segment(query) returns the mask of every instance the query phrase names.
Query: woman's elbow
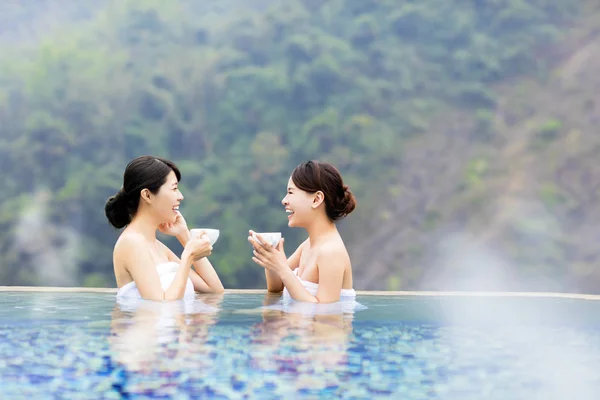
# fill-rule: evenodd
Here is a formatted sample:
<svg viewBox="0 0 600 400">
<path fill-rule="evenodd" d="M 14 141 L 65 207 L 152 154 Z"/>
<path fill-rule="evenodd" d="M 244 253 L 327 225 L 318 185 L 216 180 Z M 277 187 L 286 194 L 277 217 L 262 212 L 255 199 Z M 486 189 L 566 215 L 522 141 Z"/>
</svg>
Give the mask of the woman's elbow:
<svg viewBox="0 0 600 400">
<path fill-rule="evenodd" d="M 219 283 L 212 285 L 209 286 L 207 291 L 205 292 L 212 293 L 216 293 L 216 294 L 225 292 L 224 291 L 224 287 L 220 281 Z"/>
<path fill-rule="evenodd" d="M 323 304 L 327 304 L 334 303 L 340 301 L 340 298 L 325 298 L 321 299 L 317 297 L 315 297 L 314 300 L 315 303 Z"/>
<path fill-rule="evenodd" d="M 224 293 L 224 288 L 221 284 L 220 286 L 213 288 L 212 293 Z"/>
<path fill-rule="evenodd" d="M 270 293 L 279 293 L 283 292 L 284 288 L 284 286 L 282 285 L 277 286 L 273 285 L 267 285 L 267 291 Z"/>
</svg>

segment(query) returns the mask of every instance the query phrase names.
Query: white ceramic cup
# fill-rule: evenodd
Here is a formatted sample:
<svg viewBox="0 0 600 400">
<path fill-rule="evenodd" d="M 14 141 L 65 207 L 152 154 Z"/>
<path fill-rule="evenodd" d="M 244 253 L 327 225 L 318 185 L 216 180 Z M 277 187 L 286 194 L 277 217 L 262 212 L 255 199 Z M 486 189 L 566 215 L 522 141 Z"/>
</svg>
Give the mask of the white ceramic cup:
<svg viewBox="0 0 600 400">
<path fill-rule="evenodd" d="M 202 228 L 199 228 L 195 229 L 191 229 L 190 231 L 192 238 L 196 238 L 198 236 L 204 231 L 208 237 L 211 243 L 211 245 L 214 245 L 219 237 L 220 233 L 221 232 L 217 229 Z"/>
<path fill-rule="evenodd" d="M 281 232 L 256 232 L 254 233 L 253 234 L 253 238 L 260 243 L 263 243 L 259 241 L 256 235 L 260 235 L 262 237 L 269 243 L 273 246 L 276 247 L 282 237 Z"/>
</svg>

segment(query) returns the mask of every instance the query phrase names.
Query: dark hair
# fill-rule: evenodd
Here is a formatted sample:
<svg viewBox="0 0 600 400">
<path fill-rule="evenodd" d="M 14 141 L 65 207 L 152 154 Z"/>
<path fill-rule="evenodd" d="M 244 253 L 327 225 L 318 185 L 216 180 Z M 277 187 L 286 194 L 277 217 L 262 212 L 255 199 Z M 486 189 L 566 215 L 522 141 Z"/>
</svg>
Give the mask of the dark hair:
<svg viewBox="0 0 600 400">
<path fill-rule="evenodd" d="M 325 210 L 327 215 L 331 221 L 335 221 L 345 217 L 355 209 L 356 205 L 356 199 L 348 187 L 343 183 L 343 179 L 339 171 L 332 164 L 312 160 L 304 162 L 298 165 L 294 170 L 291 177 L 294 184 L 300 189 L 306 192 L 313 193 L 320 191 L 324 193 Z"/>
<path fill-rule="evenodd" d="M 105 213 L 110 224 L 117 228 L 121 228 L 129 224 L 137 211 L 140 200 L 140 194 L 143 189 L 147 189 L 155 195 L 166 181 L 167 176 L 173 171 L 180 182 L 181 176 L 180 171 L 173 162 L 159 157 L 149 156 L 141 156 L 130 161 L 125 170 L 123 180 L 123 186 L 119 192 L 107 200 L 105 204 Z"/>
</svg>

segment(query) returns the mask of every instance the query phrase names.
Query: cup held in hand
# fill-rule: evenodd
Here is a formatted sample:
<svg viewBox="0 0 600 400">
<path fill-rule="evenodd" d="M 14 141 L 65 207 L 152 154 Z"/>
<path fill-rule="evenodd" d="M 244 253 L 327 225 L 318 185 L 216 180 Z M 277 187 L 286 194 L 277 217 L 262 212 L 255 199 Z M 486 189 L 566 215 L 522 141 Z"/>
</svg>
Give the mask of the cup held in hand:
<svg viewBox="0 0 600 400">
<path fill-rule="evenodd" d="M 270 244 L 275 248 L 281 239 L 281 232 L 257 232 L 253 234 L 253 239 L 260 243 L 262 243 L 257 237 L 257 235 L 259 235 Z"/>
<path fill-rule="evenodd" d="M 195 238 L 202 234 L 202 231 L 204 231 L 208 237 L 210 241 L 211 245 L 214 245 L 219 237 L 220 233 L 221 232 L 217 229 L 200 228 L 196 229 L 191 229 L 190 231 L 192 238 Z"/>
</svg>

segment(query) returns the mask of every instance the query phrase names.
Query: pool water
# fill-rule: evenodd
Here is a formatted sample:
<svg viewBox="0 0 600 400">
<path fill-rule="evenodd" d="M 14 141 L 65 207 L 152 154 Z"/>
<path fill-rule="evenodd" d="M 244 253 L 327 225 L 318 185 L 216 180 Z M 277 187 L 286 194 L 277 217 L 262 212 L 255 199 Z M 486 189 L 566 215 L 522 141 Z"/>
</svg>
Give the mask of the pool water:
<svg viewBox="0 0 600 400">
<path fill-rule="evenodd" d="M 0 292 L 0 398 L 13 399 L 177 398 L 255 399 L 504 399 L 600 399 L 600 301 L 558 298 L 443 296 L 359 296 L 357 301 L 365 307 L 343 312 L 302 309 L 282 310 L 262 308 L 280 301 L 269 295 L 228 293 L 217 296 L 200 296 L 193 302 L 117 304 L 112 293 Z"/>
</svg>

